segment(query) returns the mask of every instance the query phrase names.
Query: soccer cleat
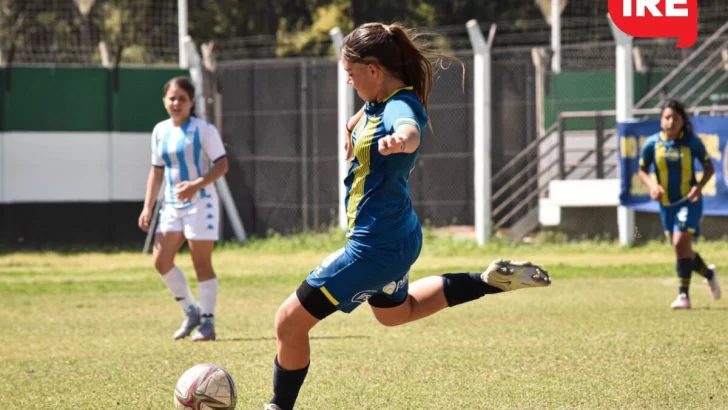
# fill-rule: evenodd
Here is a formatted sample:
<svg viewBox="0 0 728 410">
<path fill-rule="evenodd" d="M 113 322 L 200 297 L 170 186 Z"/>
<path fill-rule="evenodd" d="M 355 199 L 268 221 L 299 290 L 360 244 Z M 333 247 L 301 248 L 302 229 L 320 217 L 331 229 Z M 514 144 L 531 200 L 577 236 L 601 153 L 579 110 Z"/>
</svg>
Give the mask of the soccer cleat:
<svg viewBox="0 0 728 410">
<path fill-rule="evenodd" d="M 216 335 L 214 325 L 214 319 L 211 317 L 203 317 L 203 321 L 202 323 L 193 336 L 192 339 L 193 342 L 202 341 L 213 341 L 216 339 Z"/>
<path fill-rule="evenodd" d="M 185 318 L 182 323 L 179 329 L 175 332 L 173 336 L 174 340 L 182 339 L 190 335 L 195 328 L 200 325 L 201 320 L 200 313 L 198 308 L 193 308 L 185 314 Z"/>
<path fill-rule="evenodd" d="M 270 403 L 272 404 L 266 404 L 266 407 L 265 405 L 264 410 L 283 410 L 278 405 L 274 404 Z"/>
<path fill-rule="evenodd" d="M 686 294 L 682 293 L 680 293 L 676 299 L 671 305 L 671 308 L 676 310 L 681 309 L 691 309 L 691 304 L 690 300 Z"/>
<path fill-rule="evenodd" d="M 546 287 L 551 285 L 551 279 L 547 271 L 538 266 L 528 262 L 512 262 L 508 260 L 499 259 L 492 262 L 485 271 L 481 274 L 481 278 L 485 283 L 498 288 L 504 291 L 518 290 L 518 289 L 534 287 Z"/>
<path fill-rule="evenodd" d="M 713 271 L 713 277 L 710 281 L 706 279 L 706 283 L 708 284 L 710 293 L 715 300 L 720 299 L 721 295 L 721 289 L 719 283 L 717 279 L 717 270 L 715 265 L 708 265 L 708 269 Z"/>
</svg>

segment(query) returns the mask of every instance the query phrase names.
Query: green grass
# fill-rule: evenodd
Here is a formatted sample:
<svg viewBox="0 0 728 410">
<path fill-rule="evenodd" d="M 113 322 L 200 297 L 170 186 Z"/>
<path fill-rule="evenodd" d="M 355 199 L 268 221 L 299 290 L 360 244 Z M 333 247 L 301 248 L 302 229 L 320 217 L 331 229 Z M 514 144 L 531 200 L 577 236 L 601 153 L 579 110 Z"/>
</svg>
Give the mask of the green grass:
<svg viewBox="0 0 728 410">
<path fill-rule="evenodd" d="M 312 366 L 296 409 L 415 409 L 568 408 L 691 409 L 728 407 L 726 360 L 728 356 L 728 303 L 711 300 L 699 278 L 693 278 L 693 311 L 673 312 L 668 307 L 675 295 L 674 263 L 670 247 L 655 242 L 628 250 L 612 243 L 543 244 L 517 247 L 501 242 L 480 249 L 468 241 L 440 237 L 428 230 L 424 252 L 412 272 L 413 279 L 436 273 L 480 270 L 495 257 L 530 259 L 546 266 L 554 279 L 553 287 L 491 296 L 398 328 L 384 328 L 375 321 L 366 305 L 349 315 L 337 313 L 312 331 Z M 151 256 L 128 252 L 66 250 L 62 252 L 19 252 L 0 254 L 0 324 L 5 332 L 0 354 L 5 364 L 0 371 L 2 409 L 171 409 L 174 384 L 183 371 L 199 362 L 215 362 L 229 369 L 239 388 L 239 409 L 260 409 L 271 394 L 271 367 L 275 349 L 273 319 L 278 305 L 292 292 L 310 269 L 344 242 L 338 233 L 328 233 L 256 240 L 244 247 L 230 244 L 221 245 L 214 258 L 221 285 L 217 318 L 219 342 L 204 344 L 170 340 L 182 316 L 151 266 Z M 728 243 L 716 242 L 697 245 L 706 260 L 728 270 Z M 192 278 L 190 256 L 183 252 L 177 263 Z"/>
</svg>

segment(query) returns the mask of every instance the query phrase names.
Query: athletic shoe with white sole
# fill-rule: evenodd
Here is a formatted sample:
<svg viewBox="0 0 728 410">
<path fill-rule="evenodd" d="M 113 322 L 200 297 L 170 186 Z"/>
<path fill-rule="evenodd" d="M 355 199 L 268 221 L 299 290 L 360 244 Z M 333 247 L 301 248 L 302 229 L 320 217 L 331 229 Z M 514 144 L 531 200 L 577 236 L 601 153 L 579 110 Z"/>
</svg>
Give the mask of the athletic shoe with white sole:
<svg viewBox="0 0 728 410">
<path fill-rule="evenodd" d="M 522 262 L 499 259 L 492 262 L 485 271 L 481 274 L 481 278 L 485 283 L 498 288 L 504 291 L 508 291 L 534 287 L 546 287 L 551 285 L 551 279 L 547 271 L 537 265 L 527 262 Z"/>
<path fill-rule="evenodd" d="M 216 338 L 214 323 L 214 319 L 211 317 L 202 317 L 202 323 L 193 336 L 192 339 L 193 342 L 204 341 L 214 341 Z"/>
<path fill-rule="evenodd" d="M 274 404 L 266 404 L 266 407 L 265 405 L 264 410 L 282 410 L 278 405 Z"/>
<path fill-rule="evenodd" d="M 182 339 L 190 335 L 195 328 L 200 325 L 201 321 L 200 312 L 198 308 L 194 308 L 196 309 L 191 310 L 185 314 L 185 318 L 182 323 L 179 329 L 175 332 L 173 336 L 174 340 Z"/>
<path fill-rule="evenodd" d="M 671 308 L 676 310 L 680 310 L 691 309 L 691 304 L 690 300 L 686 294 L 682 293 L 680 293 L 676 299 L 671 305 Z"/>
<path fill-rule="evenodd" d="M 712 264 L 708 266 L 708 270 L 712 270 L 713 274 L 713 278 L 710 280 L 706 280 L 707 285 L 708 283 L 710 293 L 715 300 L 720 299 L 721 295 L 721 289 L 719 283 L 717 279 L 717 271 L 716 266 Z"/>
</svg>

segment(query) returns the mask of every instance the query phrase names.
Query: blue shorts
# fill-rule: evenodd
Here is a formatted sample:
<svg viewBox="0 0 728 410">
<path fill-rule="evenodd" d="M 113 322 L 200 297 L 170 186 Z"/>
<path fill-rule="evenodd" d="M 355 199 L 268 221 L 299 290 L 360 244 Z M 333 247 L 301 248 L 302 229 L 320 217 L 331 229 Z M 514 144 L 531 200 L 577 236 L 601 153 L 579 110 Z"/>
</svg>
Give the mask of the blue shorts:
<svg viewBox="0 0 728 410">
<path fill-rule="evenodd" d="M 331 254 L 309 274 L 305 281 L 314 288 L 318 288 L 338 310 L 349 313 L 376 294 L 378 299 L 384 297 L 394 305 L 398 304 L 406 300 L 408 291 L 408 272 L 419 256 L 423 241 L 421 226 L 418 225 L 414 231 L 403 238 L 389 243 L 372 246 L 349 240 L 345 247 Z"/>
<path fill-rule="evenodd" d="M 702 219 L 703 209 L 703 205 L 702 200 L 695 202 L 686 202 L 685 204 L 671 207 L 660 206 L 660 216 L 666 236 L 670 239 L 674 231 L 685 232 L 692 232 L 694 237 L 698 237 L 700 233 L 700 224 Z"/>
</svg>

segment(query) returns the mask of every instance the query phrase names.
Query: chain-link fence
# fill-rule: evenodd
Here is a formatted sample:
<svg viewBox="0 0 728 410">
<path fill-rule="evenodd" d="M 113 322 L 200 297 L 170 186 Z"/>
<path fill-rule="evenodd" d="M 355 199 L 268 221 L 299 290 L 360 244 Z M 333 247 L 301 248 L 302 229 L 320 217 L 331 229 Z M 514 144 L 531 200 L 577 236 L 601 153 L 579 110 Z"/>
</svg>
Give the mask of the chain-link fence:
<svg viewBox="0 0 728 410">
<path fill-rule="evenodd" d="M 233 188 L 233 195 L 247 231 L 259 235 L 266 235 L 270 229 L 280 232 L 300 231 L 331 224 L 335 219 L 338 206 L 337 124 L 336 65 L 333 61 L 322 59 L 289 59 L 285 60 L 256 60 L 221 64 L 218 68 L 222 94 L 223 114 L 222 130 L 231 165 L 227 179 Z"/>
<path fill-rule="evenodd" d="M 225 62 L 218 67 L 223 103 L 223 132 L 232 166 L 227 179 L 237 188 L 233 193 L 247 231 L 263 236 L 270 230 L 284 233 L 319 228 L 337 223 L 338 215 L 338 190 L 340 185 L 338 167 L 337 81 L 337 64 L 332 59 L 286 59 L 288 60 Z M 415 208 L 422 219 L 438 225 L 458 223 L 473 224 L 472 55 L 458 55 L 465 66 L 463 87 L 463 71 L 457 63 L 437 72 L 429 110 L 432 127 L 425 131 L 423 150 L 411 179 L 410 188 Z M 360 107 L 363 102 L 356 97 L 355 106 Z"/>
<path fill-rule="evenodd" d="M 272 229 L 279 232 L 307 230 L 333 224 L 337 220 L 339 179 L 337 168 L 337 65 L 332 59 L 288 59 L 284 60 L 254 60 L 222 63 L 218 68 L 223 102 L 222 127 L 232 164 L 228 179 L 236 188 L 234 195 L 247 230 L 261 235 Z M 437 71 L 429 108 L 431 126 L 425 132 L 422 153 L 410 180 L 413 203 L 421 219 L 437 226 L 456 224 L 470 225 L 474 224 L 473 140 L 473 54 L 456 53 L 465 69 L 455 62 Z M 535 87 L 535 75 L 529 49 L 494 51 L 492 59 L 492 169 L 494 173 L 537 137 Z M 355 106 L 360 107 L 363 103 L 357 96 Z M 501 188 L 497 182 L 493 189 Z"/>
</svg>

